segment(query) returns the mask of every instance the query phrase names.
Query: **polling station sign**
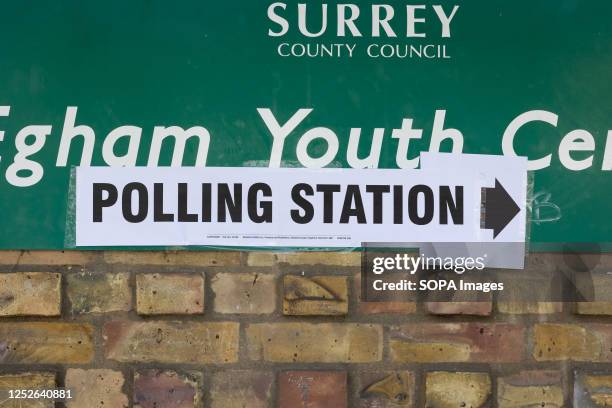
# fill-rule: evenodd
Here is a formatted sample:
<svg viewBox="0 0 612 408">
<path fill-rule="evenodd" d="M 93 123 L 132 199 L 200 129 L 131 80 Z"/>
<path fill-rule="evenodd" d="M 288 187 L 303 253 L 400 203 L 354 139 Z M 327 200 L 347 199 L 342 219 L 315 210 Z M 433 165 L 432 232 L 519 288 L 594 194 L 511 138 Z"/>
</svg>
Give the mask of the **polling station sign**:
<svg viewBox="0 0 612 408">
<path fill-rule="evenodd" d="M 416 241 L 433 242 L 442 240 L 448 242 L 525 242 L 525 217 L 526 166 L 523 170 L 500 178 L 517 194 L 513 197 L 494 174 L 467 169 L 452 172 L 429 170 L 404 171 L 376 169 L 359 170 L 339 169 L 276 169 L 254 168 L 247 171 L 243 168 L 167 169 L 84 167 L 76 170 L 76 246 L 176 246 L 199 245 L 231 246 L 334 247 L 360 247 L 362 242 L 407 242 Z"/>
<path fill-rule="evenodd" d="M 533 195 L 528 198 L 530 243 L 604 243 L 610 241 L 610 177 L 612 170 L 612 95 L 611 26 L 612 2 L 564 0 L 468 1 L 463 0 L 374 2 L 363 0 L 338 3 L 322 1 L 247 1 L 219 2 L 187 0 L 176 3 L 146 0 L 93 2 L 59 0 L 28 7 L 18 0 L 4 0 L 0 6 L 0 39 L 0 87 L 0 249 L 65 249 L 67 225 L 73 224 L 71 173 L 74 167 L 104 167 L 151 171 L 185 168 L 205 171 L 219 167 L 276 169 L 292 167 L 307 173 L 319 169 L 416 171 L 422 169 L 421 152 L 527 156 L 527 167 L 533 174 Z M 448 173 L 461 170 L 453 163 L 441 164 Z"/>
</svg>

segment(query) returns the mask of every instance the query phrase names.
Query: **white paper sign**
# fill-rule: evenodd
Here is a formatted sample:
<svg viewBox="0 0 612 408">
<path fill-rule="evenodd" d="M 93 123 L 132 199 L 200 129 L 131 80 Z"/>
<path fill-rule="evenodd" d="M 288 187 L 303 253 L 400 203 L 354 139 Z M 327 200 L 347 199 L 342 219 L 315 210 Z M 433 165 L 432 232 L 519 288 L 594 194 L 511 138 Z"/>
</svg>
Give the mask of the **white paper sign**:
<svg viewBox="0 0 612 408">
<path fill-rule="evenodd" d="M 453 169 L 457 168 L 478 172 L 478 178 L 483 180 L 487 188 L 494 187 L 497 180 L 522 210 L 516 217 L 522 220 L 518 222 L 512 222 L 506 225 L 494 242 L 524 242 L 524 240 L 514 241 L 514 237 L 526 235 L 526 213 L 523 208 L 527 200 L 528 179 L 527 174 L 527 157 L 493 155 L 436 153 L 423 151 L 420 155 L 420 169 L 427 171 L 443 171 L 443 169 Z"/>
<path fill-rule="evenodd" d="M 253 168 L 136 168 L 83 167 L 76 171 L 76 246 L 176 246 L 199 245 L 223 246 L 330 247 L 360 247 L 362 242 L 520 242 L 525 240 L 525 200 L 517 201 L 520 211 L 494 239 L 492 230 L 481 228 L 481 188 L 492 187 L 489 178 L 470 167 L 443 170 L 351 169 Z"/>
</svg>

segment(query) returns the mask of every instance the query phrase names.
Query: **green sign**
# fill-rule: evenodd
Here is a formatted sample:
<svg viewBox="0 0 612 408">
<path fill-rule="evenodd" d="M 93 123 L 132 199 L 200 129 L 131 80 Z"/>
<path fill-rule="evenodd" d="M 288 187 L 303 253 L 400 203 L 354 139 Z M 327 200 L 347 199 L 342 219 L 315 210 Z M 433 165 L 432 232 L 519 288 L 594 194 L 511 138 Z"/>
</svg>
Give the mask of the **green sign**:
<svg viewBox="0 0 612 408">
<path fill-rule="evenodd" d="M 224 166 L 414 168 L 422 151 L 528 155 L 535 182 L 532 200 L 531 242 L 609 242 L 612 163 L 612 43 L 612 2 L 571 0 L 463 1 L 328 2 L 258 1 L 218 2 L 194 1 L 27 2 L 12 0 L 0 4 L 0 180 L 1 248 L 64 248 L 66 225 L 72 221 L 70 182 L 72 166 Z"/>
</svg>

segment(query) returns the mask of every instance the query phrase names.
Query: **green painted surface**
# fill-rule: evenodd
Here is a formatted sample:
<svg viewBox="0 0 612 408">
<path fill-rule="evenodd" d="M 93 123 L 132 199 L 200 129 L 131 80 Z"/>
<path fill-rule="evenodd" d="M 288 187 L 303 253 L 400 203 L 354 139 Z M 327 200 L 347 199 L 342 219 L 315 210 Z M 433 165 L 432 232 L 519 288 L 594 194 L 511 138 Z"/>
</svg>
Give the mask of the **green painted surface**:
<svg viewBox="0 0 612 408">
<path fill-rule="evenodd" d="M 70 168 L 55 166 L 66 106 L 79 106 L 77 123 L 90 125 L 97 134 L 93 163 L 102 166 L 101 147 L 105 135 L 115 127 L 128 124 L 143 127 L 139 166 L 146 163 L 152 128 L 157 125 L 204 126 L 212 133 L 207 165 L 211 166 L 267 165 L 272 139 L 255 108 L 269 106 L 280 120 L 287 120 L 299 107 L 315 109 L 287 141 L 282 159 L 293 164 L 298 135 L 315 126 L 328 126 L 337 133 L 341 145 L 336 164 L 347 166 L 345 155 L 350 127 L 361 127 L 368 136 L 376 126 L 386 128 L 380 167 L 395 167 L 396 140 L 391 138 L 391 129 L 400 127 L 402 118 L 414 118 L 414 126 L 425 130 L 423 140 L 411 142 L 411 156 L 428 149 L 435 109 L 447 109 L 446 126 L 460 129 L 465 137 L 464 152 L 501 154 L 502 133 L 511 120 L 523 112 L 540 108 L 560 115 L 557 129 L 544 124 L 528 126 L 517 139 L 517 151 L 535 158 L 553 152 L 552 166 L 535 173 L 535 194 L 558 205 L 560 220 L 531 225 L 531 242 L 608 242 L 612 228 L 610 193 L 612 172 L 601 170 L 607 131 L 612 128 L 612 2 L 600 0 L 506 0 L 439 2 L 449 9 L 455 4 L 461 5 L 452 23 L 452 38 L 441 40 L 439 24 L 427 25 L 428 42 L 447 44 L 451 60 L 347 58 L 281 58 L 275 50 L 280 42 L 338 42 L 335 33 L 311 40 L 297 34 L 294 25 L 283 39 L 268 37 L 268 28 L 278 29 L 265 15 L 270 2 L 242 1 L 66 1 L 42 2 L 7 0 L 0 5 L 0 105 L 11 105 L 10 117 L 0 119 L 0 127 L 6 134 L 0 145 L 0 248 L 63 248 Z M 9 184 L 4 174 L 15 153 L 15 133 L 28 124 L 52 124 L 53 130 L 42 150 L 30 158 L 44 165 L 44 179 L 32 187 L 18 188 Z M 596 139 L 594 166 L 576 173 L 561 166 L 556 151 L 563 136 L 573 129 L 587 129 Z M 360 39 L 345 38 L 341 41 L 366 46 L 373 42 L 419 44 L 419 40 L 401 38 L 372 40 L 368 35 Z M 367 22 L 371 3 L 357 1 Z M 70 154 L 71 165 L 80 162 L 79 147 Z M 547 218 L 556 212 L 544 205 L 540 217 Z M 288 2 L 287 14 L 295 17 L 296 2 Z M 370 150 L 367 142 L 359 146 L 363 155 Z M 423 14 L 432 19 L 436 15 L 429 9 Z M 400 11 L 404 2 L 392 2 Z M 192 160 L 195 146 L 189 145 Z"/>
</svg>

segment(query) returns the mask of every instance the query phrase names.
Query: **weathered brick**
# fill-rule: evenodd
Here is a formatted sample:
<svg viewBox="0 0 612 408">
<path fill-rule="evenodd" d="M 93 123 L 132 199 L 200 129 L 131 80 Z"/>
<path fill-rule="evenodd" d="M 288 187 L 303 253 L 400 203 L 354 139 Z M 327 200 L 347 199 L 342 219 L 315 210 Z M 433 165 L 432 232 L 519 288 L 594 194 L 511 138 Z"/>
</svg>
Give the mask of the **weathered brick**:
<svg viewBox="0 0 612 408">
<path fill-rule="evenodd" d="M 575 379 L 573 401 L 574 407 L 585 408 L 612 407 L 612 372 L 596 372 L 592 373 L 577 371 L 574 376 Z"/>
<path fill-rule="evenodd" d="M 525 269 L 530 272 L 542 272 L 546 273 L 553 272 L 559 269 L 559 266 L 566 264 L 565 258 L 565 254 L 560 252 L 529 252 L 526 257 Z"/>
<path fill-rule="evenodd" d="M 92 263 L 97 259 L 97 252 L 91 251 L 80 251 L 66 250 L 64 251 L 0 251 L 0 265 L 50 265 L 54 266 L 85 265 Z"/>
<path fill-rule="evenodd" d="M 229 370 L 215 373 L 212 379 L 210 394 L 211 396 L 211 408 L 266 408 L 272 406 L 272 386 L 274 379 L 274 375 L 270 372 L 243 370 Z"/>
<path fill-rule="evenodd" d="M 283 282 L 284 293 L 283 298 L 283 314 L 288 315 L 344 315 L 348 313 L 348 289 L 347 278 L 342 276 L 322 276 L 306 277 L 291 275 L 285 275 Z"/>
<path fill-rule="evenodd" d="M 586 252 L 577 251 L 576 249 L 568 248 L 564 248 L 565 250 L 560 254 L 561 260 L 557 260 L 553 267 L 561 268 L 573 272 L 577 272 L 575 276 L 586 274 L 589 272 L 596 271 L 609 270 L 612 265 L 612 258 L 609 254 L 603 253 L 597 253 L 596 251 L 588 250 L 585 247 Z"/>
<path fill-rule="evenodd" d="M 131 310 L 132 298 L 131 291 L 129 285 L 129 273 L 95 273 L 83 272 L 81 273 L 67 275 L 67 295 L 71 305 L 71 310 L 73 314 L 104 313 L 126 311 Z"/>
<path fill-rule="evenodd" d="M 232 363 L 237 361 L 239 333 L 239 324 L 231 322 L 172 322 L 168 321 L 148 322 L 112 321 L 104 325 L 103 335 L 105 340 L 105 354 L 108 359 L 124 362 L 148 362 L 171 363 L 203 364 L 212 363 Z"/>
<path fill-rule="evenodd" d="M 28 373 L 0 374 L 0 390 L 23 389 L 33 389 L 37 390 L 44 389 L 52 389 L 56 388 L 56 374 L 49 372 L 26 372 Z M 54 401 L 49 399 L 29 400 L 7 400 L 5 392 L 0 392 L 3 398 L 0 402 L 0 408 L 51 408 L 55 407 Z"/>
<path fill-rule="evenodd" d="M 278 408 L 295 408 L 299 407 L 318 408 L 344 408 L 348 407 L 347 396 L 347 376 L 346 372 L 340 371 L 287 371 L 278 374 Z"/>
<path fill-rule="evenodd" d="M 463 323 L 424 323 L 420 324 L 411 324 L 390 328 L 390 352 L 392 360 L 396 362 L 415 363 L 438 362 L 518 362 L 524 357 L 525 351 L 524 327 L 518 325 L 501 323 L 493 324 Z"/>
<path fill-rule="evenodd" d="M 211 287 L 215 295 L 214 304 L 214 310 L 219 313 L 230 314 L 269 314 L 274 312 L 276 307 L 276 298 L 275 277 L 271 274 L 247 273 L 218 273 L 212 278 Z"/>
<path fill-rule="evenodd" d="M 411 301 L 399 300 L 402 296 L 400 292 L 396 293 L 397 300 L 381 302 L 363 302 L 361 299 L 361 273 L 354 274 L 353 283 L 354 281 L 353 291 L 357 294 L 359 302 L 358 303 L 358 312 L 361 314 L 407 314 L 416 312 L 416 301 Z"/>
<path fill-rule="evenodd" d="M 358 406 L 361 408 L 382 408 L 413 407 L 415 399 L 415 378 L 413 373 L 408 371 L 387 372 L 371 371 L 360 372 L 358 379 L 358 388 L 360 391 L 360 397 Z"/>
<path fill-rule="evenodd" d="M 561 313 L 563 309 L 563 303 L 559 302 L 511 302 L 497 301 L 497 310 L 501 313 L 518 315 L 519 314 L 548 314 Z"/>
<path fill-rule="evenodd" d="M 249 252 L 247 259 L 247 266 L 272 266 L 284 263 L 291 265 L 313 265 L 317 264 L 330 266 L 351 267 L 360 266 L 361 262 L 361 254 L 358 252 L 326 252 L 322 251 L 312 252 L 265 252 Z"/>
<path fill-rule="evenodd" d="M 122 390 L 125 381 L 122 372 L 106 369 L 68 369 L 66 373 L 65 383 L 67 388 L 72 390 L 72 399 L 66 400 L 66 408 L 128 408 L 128 398 Z"/>
<path fill-rule="evenodd" d="M 576 313 L 584 315 L 612 315 L 612 273 L 607 270 L 602 272 L 596 272 L 585 274 L 587 278 L 592 279 L 585 286 L 593 290 L 593 295 L 592 302 L 576 302 Z"/>
<path fill-rule="evenodd" d="M 534 345 L 533 356 L 537 361 L 557 360 L 561 360 L 573 358 L 581 360 L 588 360 L 596 358 L 599 352 L 597 349 L 597 339 L 582 327 L 577 325 L 563 324 L 539 324 L 534 327 Z"/>
<path fill-rule="evenodd" d="M 534 340 L 533 357 L 538 361 L 572 360 L 577 361 L 608 362 L 612 361 L 612 325 L 601 324 L 576 325 L 572 324 L 536 324 L 533 330 Z"/>
<path fill-rule="evenodd" d="M 432 290 L 425 293 L 426 297 L 425 308 L 428 313 L 438 315 L 466 315 L 487 316 L 491 314 L 493 299 L 492 292 L 480 292 L 456 290 L 457 291 L 437 290 Z M 469 283 L 477 283 L 485 281 L 495 281 L 487 271 L 478 271 L 477 275 L 467 273 L 460 276 L 455 273 L 450 271 L 442 272 L 436 274 L 436 279 L 442 280 L 453 281 L 459 287 L 461 281 Z"/>
<path fill-rule="evenodd" d="M 136 309 L 138 314 L 145 315 L 178 314 L 200 314 L 204 312 L 204 277 L 202 274 L 154 273 L 152 274 L 138 274 L 136 277 Z"/>
<path fill-rule="evenodd" d="M 355 363 L 380 361 L 382 357 L 382 326 L 373 324 L 331 323 L 314 324 L 310 323 L 262 323 L 248 325 L 246 330 L 248 354 L 250 359 L 277 362 L 323 362 L 330 363 L 351 362 Z"/>
<path fill-rule="evenodd" d="M 0 323 L 0 363 L 11 364 L 82 364 L 88 363 L 93 359 L 94 347 L 92 341 L 93 327 L 85 324 L 27 322 L 29 323 Z"/>
<path fill-rule="evenodd" d="M 612 315 L 612 302 L 604 301 L 596 301 L 592 302 L 576 302 L 576 313 L 582 315 Z"/>
<path fill-rule="evenodd" d="M 438 315 L 466 315 L 487 316 L 491 314 L 492 308 L 492 301 L 481 301 L 476 302 L 426 302 L 425 306 L 428 313 Z"/>
<path fill-rule="evenodd" d="M 486 406 L 491 392 L 491 381 L 489 375 L 485 373 L 459 372 L 429 372 L 426 377 L 426 407 L 431 408 L 454 408 L 458 407 L 473 408 L 477 408 Z"/>
<path fill-rule="evenodd" d="M 561 269 L 564 268 L 563 257 L 558 254 L 529 254 L 524 269 L 519 273 L 515 270 L 495 270 L 496 279 L 504 284 L 504 290 L 497 293 L 497 307 L 499 312 L 511 314 L 547 314 L 558 313 L 562 311 L 562 304 L 558 302 L 551 302 L 562 300 L 563 292 L 560 285 Z"/>
<path fill-rule="evenodd" d="M 61 275 L 57 273 L 29 272 L 21 273 L 6 273 L 0 274 L 0 316 L 57 316 L 61 314 Z"/>
<path fill-rule="evenodd" d="M 174 371 L 165 371 L 153 369 L 135 372 L 133 397 L 134 403 L 134 408 L 201 408 L 203 405 L 202 395 L 201 391 L 203 378 L 201 373 L 197 372 L 192 372 L 178 373 Z"/>
<path fill-rule="evenodd" d="M 416 312 L 416 302 L 360 302 L 358 306 L 360 314 L 369 314 L 373 315 L 378 314 L 410 314 Z"/>
<path fill-rule="evenodd" d="M 499 408 L 543 407 L 556 408 L 560 408 L 564 406 L 564 395 L 562 383 L 561 373 L 556 371 L 523 371 L 515 374 L 498 378 L 497 385 L 497 400 Z"/>
<path fill-rule="evenodd" d="M 135 264 L 148 265 L 190 266 L 198 266 L 202 267 L 217 266 L 237 266 L 241 264 L 241 253 L 238 251 L 106 251 L 104 254 L 104 261 L 110 264 L 120 264 L 131 265 Z"/>
</svg>

